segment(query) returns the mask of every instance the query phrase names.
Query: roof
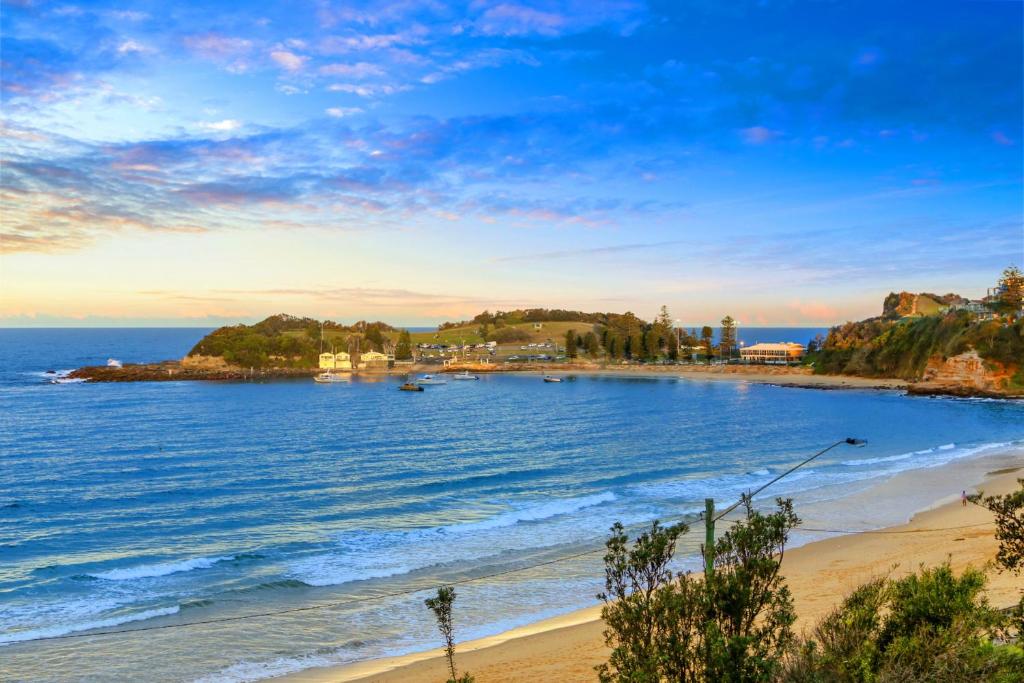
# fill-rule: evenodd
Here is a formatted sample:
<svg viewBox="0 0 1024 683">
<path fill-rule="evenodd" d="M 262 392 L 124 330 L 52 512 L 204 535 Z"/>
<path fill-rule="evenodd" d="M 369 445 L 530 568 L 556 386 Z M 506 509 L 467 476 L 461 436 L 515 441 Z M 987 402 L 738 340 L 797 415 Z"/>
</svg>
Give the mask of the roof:
<svg viewBox="0 0 1024 683">
<path fill-rule="evenodd" d="M 801 344 L 793 342 L 784 342 L 780 343 L 759 343 L 746 347 L 741 350 L 745 351 L 792 350 L 803 350 L 804 346 Z"/>
</svg>

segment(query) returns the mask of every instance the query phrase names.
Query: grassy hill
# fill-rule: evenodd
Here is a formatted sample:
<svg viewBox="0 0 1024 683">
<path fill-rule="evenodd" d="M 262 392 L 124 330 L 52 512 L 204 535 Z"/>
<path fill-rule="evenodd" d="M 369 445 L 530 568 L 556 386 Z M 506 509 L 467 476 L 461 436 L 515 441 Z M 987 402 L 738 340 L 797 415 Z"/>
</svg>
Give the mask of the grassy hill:
<svg viewBox="0 0 1024 683">
<path fill-rule="evenodd" d="M 502 328 L 490 328 L 490 332 L 496 333 L 498 329 L 511 329 L 520 331 L 523 336 L 522 340 L 508 343 L 532 343 L 543 342 L 549 339 L 562 343 L 568 330 L 574 330 L 581 336 L 592 329 L 593 323 L 576 321 L 572 322 L 543 322 L 540 330 L 534 330 L 534 323 L 522 323 L 507 325 Z M 411 334 L 413 343 L 445 344 L 449 345 L 465 343 L 476 344 L 486 341 L 479 335 L 480 325 L 476 323 L 466 323 L 453 327 L 445 328 L 437 331 L 415 332 Z"/>
</svg>

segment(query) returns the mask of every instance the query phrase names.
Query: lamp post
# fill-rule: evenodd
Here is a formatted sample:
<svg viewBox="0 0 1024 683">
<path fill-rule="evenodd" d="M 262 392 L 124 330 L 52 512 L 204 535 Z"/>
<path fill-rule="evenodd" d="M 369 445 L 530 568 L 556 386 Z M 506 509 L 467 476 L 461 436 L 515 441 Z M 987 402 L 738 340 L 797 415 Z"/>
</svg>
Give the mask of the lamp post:
<svg viewBox="0 0 1024 683">
<path fill-rule="evenodd" d="M 704 553 L 705 559 L 705 573 L 711 575 L 714 571 L 714 539 L 715 523 L 738 507 L 745 499 L 751 499 L 756 495 L 785 477 L 834 448 L 842 444 L 860 447 L 866 445 L 867 441 L 862 439 L 849 437 L 840 440 L 826 447 L 779 475 L 770 481 L 744 496 L 723 511 L 719 515 L 714 515 L 714 501 L 711 497 L 705 499 L 706 510 L 705 514 L 706 536 Z"/>
</svg>

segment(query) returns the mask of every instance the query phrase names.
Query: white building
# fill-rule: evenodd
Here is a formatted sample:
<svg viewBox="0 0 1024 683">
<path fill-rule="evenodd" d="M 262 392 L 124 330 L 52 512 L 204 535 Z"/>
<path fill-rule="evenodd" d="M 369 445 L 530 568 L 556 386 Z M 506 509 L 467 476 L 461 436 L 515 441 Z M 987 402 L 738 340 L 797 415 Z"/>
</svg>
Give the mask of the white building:
<svg viewBox="0 0 1024 683">
<path fill-rule="evenodd" d="M 319 357 L 319 368 L 323 370 L 341 369 L 350 370 L 352 369 L 350 354 L 343 352 L 337 353 L 322 353 Z"/>
<path fill-rule="evenodd" d="M 744 362 L 761 363 L 786 363 L 800 360 L 806 351 L 803 345 L 791 342 L 782 343 L 760 343 L 747 347 L 741 348 L 740 352 L 741 358 Z"/>
</svg>

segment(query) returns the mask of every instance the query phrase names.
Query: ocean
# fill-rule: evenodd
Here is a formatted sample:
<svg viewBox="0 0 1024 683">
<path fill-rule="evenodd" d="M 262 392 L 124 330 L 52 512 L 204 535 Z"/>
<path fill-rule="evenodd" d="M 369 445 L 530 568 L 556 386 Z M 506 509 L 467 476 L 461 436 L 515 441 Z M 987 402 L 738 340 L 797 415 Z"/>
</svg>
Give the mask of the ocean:
<svg viewBox="0 0 1024 683">
<path fill-rule="evenodd" d="M 766 491 L 759 505 L 779 495 L 791 496 L 801 517 L 847 530 L 874 528 L 903 521 L 919 506 L 960 489 L 931 490 L 928 475 L 905 498 L 870 507 L 843 502 L 905 471 L 939 472 L 938 467 L 1024 443 L 1024 402 L 909 397 L 894 391 L 824 391 L 735 382 L 578 376 L 560 384 L 545 384 L 536 376 L 492 376 L 404 393 L 397 390 L 400 378 L 360 378 L 348 385 L 319 385 L 309 380 L 223 383 L 52 384 L 50 374 L 115 357 L 127 362 L 180 357 L 208 330 L 192 329 L 0 330 L 0 679 L 18 681 L 249 681 L 320 666 L 432 648 L 440 644 L 422 599 L 443 582 L 479 579 L 458 585 L 454 616 L 459 640 L 478 637 L 594 604 L 603 582 L 599 549 L 610 524 L 694 518 L 710 495 L 723 506 L 835 440 L 849 436 L 868 439 L 865 448 L 840 447 Z M 745 342 L 788 339 L 802 343 L 821 330 L 779 329 L 740 333 Z M 696 534 L 681 545 L 679 565 L 696 567 Z M 125 629 L 142 631 L 100 637 L 89 632 Z"/>
</svg>

